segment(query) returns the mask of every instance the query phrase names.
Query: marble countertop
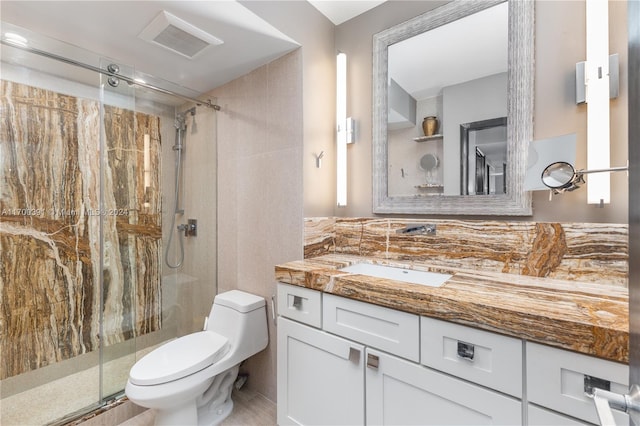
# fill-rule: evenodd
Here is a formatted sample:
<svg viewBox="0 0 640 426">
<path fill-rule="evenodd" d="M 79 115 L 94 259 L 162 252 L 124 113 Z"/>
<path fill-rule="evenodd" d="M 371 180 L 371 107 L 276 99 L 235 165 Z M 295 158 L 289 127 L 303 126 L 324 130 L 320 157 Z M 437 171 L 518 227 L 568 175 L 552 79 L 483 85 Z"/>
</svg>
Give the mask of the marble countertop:
<svg viewBox="0 0 640 426">
<path fill-rule="evenodd" d="M 274 270 L 277 281 L 317 290 L 411 313 L 428 316 L 545 344 L 628 364 L 629 344 L 628 317 L 628 292 L 626 288 L 608 285 L 546 279 L 510 274 L 466 270 L 453 267 L 431 266 L 427 263 L 390 261 L 349 255 L 333 254 L 277 265 Z M 337 269 L 359 262 L 375 263 L 428 271 L 449 273 L 453 275 L 445 284 L 437 288 L 343 272 Z"/>
</svg>

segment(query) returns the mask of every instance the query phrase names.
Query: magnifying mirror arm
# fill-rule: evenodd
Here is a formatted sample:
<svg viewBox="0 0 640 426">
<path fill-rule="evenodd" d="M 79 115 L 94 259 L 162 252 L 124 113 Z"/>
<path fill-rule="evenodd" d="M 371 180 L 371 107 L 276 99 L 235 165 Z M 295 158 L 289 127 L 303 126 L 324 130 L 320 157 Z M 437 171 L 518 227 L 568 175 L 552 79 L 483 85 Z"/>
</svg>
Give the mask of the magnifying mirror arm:
<svg viewBox="0 0 640 426">
<path fill-rule="evenodd" d="M 619 167 L 616 167 L 605 169 L 583 170 L 580 170 L 576 171 L 576 174 L 587 174 L 592 173 L 609 172 L 628 171 L 628 166 L 623 166 Z"/>
<path fill-rule="evenodd" d="M 574 187 L 569 190 L 577 189 L 580 185 L 585 183 L 583 175 L 587 174 L 596 173 L 609 172 L 628 171 L 628 166 L 622 166 L 620 167 L 616 167 L 604 169 L 582 170 L 577 170 L 572 181 Z"/>
</svg>

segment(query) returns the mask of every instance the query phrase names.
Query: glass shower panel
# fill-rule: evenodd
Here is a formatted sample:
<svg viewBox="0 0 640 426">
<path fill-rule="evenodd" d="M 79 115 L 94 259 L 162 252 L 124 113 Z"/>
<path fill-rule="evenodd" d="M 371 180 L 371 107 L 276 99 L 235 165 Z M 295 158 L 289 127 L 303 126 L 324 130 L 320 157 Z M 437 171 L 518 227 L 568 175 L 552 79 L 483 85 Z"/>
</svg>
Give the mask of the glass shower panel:
<svg viewBox="0 0 640 426">
<path fill-rule="evenodd" d="M 100 406 L 99 338 L 99 243 L 99 218 L 87 215 L 88 208 L 98 204 L 99 188 L 95 181 L 99 175 L 100 106 L 97 74 L 3 45 L 0 110 L 0 184 L 2 188 L 0 226 L 0 350 L 1 424 L 46 424 L 74 412 Z M 58 51 L 61 45 L 48 45 L 33 34 L 3 23 L 3 30 L 21 31 L 33 47 Z"/>
<path fill-rule="evenodd" d="M 102 74 L 101 79 L 101 106 L 100 171 L 100 203 L 96 215 L 100 216 L 100 242 L 102 262 L 100 272 L 101 291 L 100 306 L 101 317 L 100 321 L 102 396 L 106 398 L 120 394 L 127 379 L 129 370 L 135 361 L 136 339 L 140 327 L 137 306 L 145 298 L 144 291 L 154 286 L 153 272 L 158 270 L 157 260 L 153 249 L 147 250 L 144 236 L 154 237 L 153 224 L 146 221 L 144 163 L 151 161 L 151 131 L 146 129 L 148 121 L 135 111 L 135 88 L 116 76 Z M 134 70 L 130 67 L 109 59 L 101 59 L 99 68 L 109 70 L 116 74 L 133 78 Z"/>
</svg>

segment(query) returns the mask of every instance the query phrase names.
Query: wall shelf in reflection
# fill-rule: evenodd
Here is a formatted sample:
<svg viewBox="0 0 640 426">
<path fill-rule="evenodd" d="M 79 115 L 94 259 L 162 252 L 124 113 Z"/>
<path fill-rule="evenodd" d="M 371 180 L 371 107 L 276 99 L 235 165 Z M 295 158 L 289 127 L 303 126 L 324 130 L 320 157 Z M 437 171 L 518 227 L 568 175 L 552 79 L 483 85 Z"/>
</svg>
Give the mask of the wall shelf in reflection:
<svg viewBox="0 0 640 426">
<path fill-rule="evenodd" d="M 419 184 L 421 185 L 416 185 L 415 188 L 422 189 L 430 189 L 439 188 L 443 188 L 443 185 L 439 184 Z"/>
<path fill-rule="evenodd" d="M 435 140 L 443 139 L 443 135 L 441 134 L 434 134 L 436 135 L 428 136 L 423 136 L 414 138 L 412 139 L 416 142 L 423 142 Z"/>
</svg>

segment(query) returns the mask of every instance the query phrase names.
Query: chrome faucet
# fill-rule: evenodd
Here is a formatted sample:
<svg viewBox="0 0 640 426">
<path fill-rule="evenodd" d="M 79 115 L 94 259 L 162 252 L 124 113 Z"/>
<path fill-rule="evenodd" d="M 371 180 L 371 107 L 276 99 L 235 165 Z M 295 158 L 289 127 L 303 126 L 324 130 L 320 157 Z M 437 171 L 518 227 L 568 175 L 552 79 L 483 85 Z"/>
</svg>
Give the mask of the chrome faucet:
<svg viewBox="0 0 640 426">
<path fill-rule="evenodd" d="M 395 232 L 399 234 L 412 235 L 422 234 L 435 235 L 436 233 L 436 224 L 411 224 L 413 225 L 408 225 L 404 228 L 398 230 Z"/>
</svg>

